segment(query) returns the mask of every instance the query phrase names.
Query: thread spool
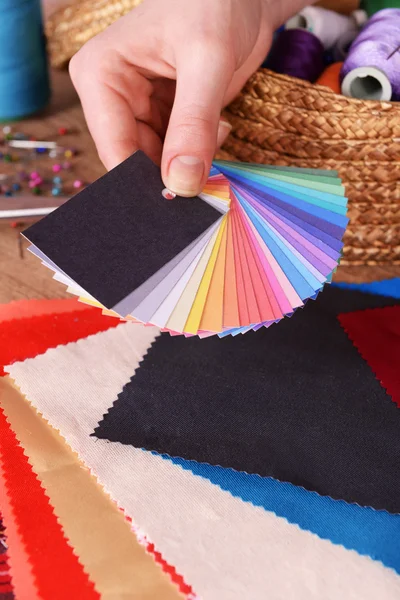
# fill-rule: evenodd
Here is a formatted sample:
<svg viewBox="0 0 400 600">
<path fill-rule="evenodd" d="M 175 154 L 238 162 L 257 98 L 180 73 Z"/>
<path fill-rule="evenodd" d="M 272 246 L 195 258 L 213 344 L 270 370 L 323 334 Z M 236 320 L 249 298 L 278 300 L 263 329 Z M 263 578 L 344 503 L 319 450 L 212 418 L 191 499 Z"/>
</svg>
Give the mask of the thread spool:
<svg viewBox="0 0 400 600">
<path fill-rule="evenodd" d="M 350 16 L 355 22 L 356 28 L 361 29 L 367 22 L 369 17 L 366 11 L 362 9 L 358 9 L 358 10 L 353 11 Z"/>
<path fill-rule="evenodd" d="M 334 92 L 338 94 L 342 93 L 341 92 L 340 77 L 340 72 L 344 63 L 338 62 L 328 66 L 319 78 L 316 83 L 324 86 L 330 88 Z"/>
<path fill-rule="evenodd" d="M 341 71 L 341 88 L 344 95 L 367 100 L 400 100 L 400 46 L 399 42 L 400 20 L 400 9 L 385 9 L 373 16 L 353 43 Z"/>
<path fill-rule="evenodd" d="M 272 46 L 276 41 L 277 39 L 280 35 L 285 29 L 285 26 L 283 25 L 274 31 L 273 35 Z M 270 54 L 268 53 L 266 57 L 261 65 L 262 68 L 267 68 L 268 66 L 268 62 Z"/>
<path fill-rule="evenodd" d="M 317 1 L 316 5 L 342 14 L 349 15 L 360 7 L 360 0 L 322 0 L 318 2 Z"/>
<path fill-rule="evenodd" d="M 357 37 L 361 28 L 365 25 L 368 19 L 368 15 L 365 11 L 360 9 L 355 11 L 351 15 L 355 22 L 357 27 L 353 30 L 349 30 L 345 32 L 340 36 L 335 45 L 332 51 L 333 60 L 336 62 L 343 62 L 347 56 L 350 48 L 353 42 Z"/>
<path fill-rule="evenodd" d="M 309 31 L 300 29 L 287 29 L 280 34 L 274 42 L 266 62 L 266 67 L 275 72 L 288 75 L 314 83 L 324 69 L 324 49 L 319 39 Z"/>
<path fill-rule="evenodd" d="M 296 15 L 289 19 L 286 23 L 286 29 L 303 29 L 312 32 L 321 42 L 326 50 L 332 48 L 341 35 L 347 31 L 352 31 L 358 27 L 356 19 L 350 16 L 346 16 L 320 7 L 312 6 L 307 6 Z"/>
<path fill-rule="evenodd" d="M 49 80 L 45 48 L 45 40 L 43 30 L 40 0 L 0 0 L 0 120 L 5 121 L 18 119 L 29 115 L 44 107 L 48 102 L 50 94 Z"/>
<path fill-rule="evenodd" d="M 344 78 L 341 86 L 342 94 L 350 97 L 367 100 L 372 100 L 387 101 L 391 100 L 393 93 L 392 87 L 390 81 L 384 71 L 372 66 L 358 67 L 350 71 Z"/>
<path fill-rule="evenodd" d="M 351 31 L 347 31 L 342 34 L 337 41 L 332 51 L 333 59 L 337 62 L 343 62 L 347 56 L 349 52 L 351 46 L 354 41 L 358 35 L 358 30 L 353 30 Z"/>
</svg>

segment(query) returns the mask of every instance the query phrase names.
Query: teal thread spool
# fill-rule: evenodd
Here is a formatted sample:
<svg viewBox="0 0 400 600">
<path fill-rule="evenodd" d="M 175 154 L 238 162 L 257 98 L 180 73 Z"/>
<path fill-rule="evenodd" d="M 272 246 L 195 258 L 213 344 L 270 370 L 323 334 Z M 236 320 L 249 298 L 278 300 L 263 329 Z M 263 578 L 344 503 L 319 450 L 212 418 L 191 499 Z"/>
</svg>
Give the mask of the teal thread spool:
<svg viewBox="0 0 400 600">
<path fill-rule="evenodd" d="M 0 121 L 15 120 L 32 114 L 44 107 L 50 98 L 50 88 L 40 0 L 0 0 Z"/>
</svg>

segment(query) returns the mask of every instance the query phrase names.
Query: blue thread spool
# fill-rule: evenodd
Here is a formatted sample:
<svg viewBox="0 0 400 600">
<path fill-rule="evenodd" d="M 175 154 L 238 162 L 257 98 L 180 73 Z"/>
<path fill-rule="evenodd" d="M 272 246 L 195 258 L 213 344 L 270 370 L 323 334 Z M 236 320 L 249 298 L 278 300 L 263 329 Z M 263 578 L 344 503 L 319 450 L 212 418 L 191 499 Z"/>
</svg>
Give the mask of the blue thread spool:
<svg viewBox="0 0 400 600">
<path fill-rule="evenodd" d="M 44 107 L 48 102 L 50 95 L 50 89 L 43 27 L 40 0 L 0 0 L 0 121 L 15 120 L 29 115 Z"/>
</svg>

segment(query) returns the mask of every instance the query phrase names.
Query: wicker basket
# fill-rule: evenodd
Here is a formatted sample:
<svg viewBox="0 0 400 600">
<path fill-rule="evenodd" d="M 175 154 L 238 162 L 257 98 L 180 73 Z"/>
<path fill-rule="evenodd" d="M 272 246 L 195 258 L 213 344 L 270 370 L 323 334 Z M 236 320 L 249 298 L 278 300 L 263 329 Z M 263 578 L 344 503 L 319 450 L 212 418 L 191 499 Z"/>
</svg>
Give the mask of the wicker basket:
<svg viewBox="0 0 400 600">
<path fill-rule="evenodd" d="M 346 233 L 342 265 L 359 265 L 400 264 L 400 103 L 361 101 L 337 95 L 327 88 L 260 69 L 248 82 L 240 95 L 224 112 L 233 127 L 232 133 L 219 156 L 230 160 L 337 170 L 346 185 L 349 202 L 350 223 Z M 64 66 L 82 44 L 138 4 L 140 0 L 85 0 L 54 15 L 47 25 L 50 54 L 53 66 Z"/>
<path fill-rule="evenodd" d="M 342 264 L 378 264 L 385 263 L 400 264 L 400 104 L 354 100 L 335 94 L 327 88 L 260 69 L 248 82 L 239 97 L 226 109 L 225 114 L 233 126 L 233 130 L 220 155 L 231 160 L 315 168 L 329 168 L 337 170 L 345 183 L 349 200 L 350 223 L 345 236 L 345 245 Z"/>
<path fill-rule="evenodd" d="M 101 32 L 118 19 L 140 4 L 142 0 L 70 0 L 70 4 L 66 7 L 59 9 L 47 19 L 46 26 L 47 44 L 51 65 L 56 68 L 65 67 L 73 55 L 90 39 Z"/>
</svg>

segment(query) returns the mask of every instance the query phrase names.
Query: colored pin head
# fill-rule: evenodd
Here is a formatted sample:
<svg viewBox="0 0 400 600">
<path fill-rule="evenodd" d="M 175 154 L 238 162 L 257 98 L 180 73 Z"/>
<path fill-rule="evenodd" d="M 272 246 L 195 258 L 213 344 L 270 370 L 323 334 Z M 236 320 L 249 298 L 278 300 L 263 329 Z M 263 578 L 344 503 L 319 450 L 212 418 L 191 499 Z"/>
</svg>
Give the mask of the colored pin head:
<svg viewBox="0 0 400 600">
<path fill-rule="evenodd" d="M 170 190 L 166 188 L 162 191 L 162 193 L 163 197 L 168 200 L 173 200 L 176 196 L 176 194 Z"/>
</svg>

